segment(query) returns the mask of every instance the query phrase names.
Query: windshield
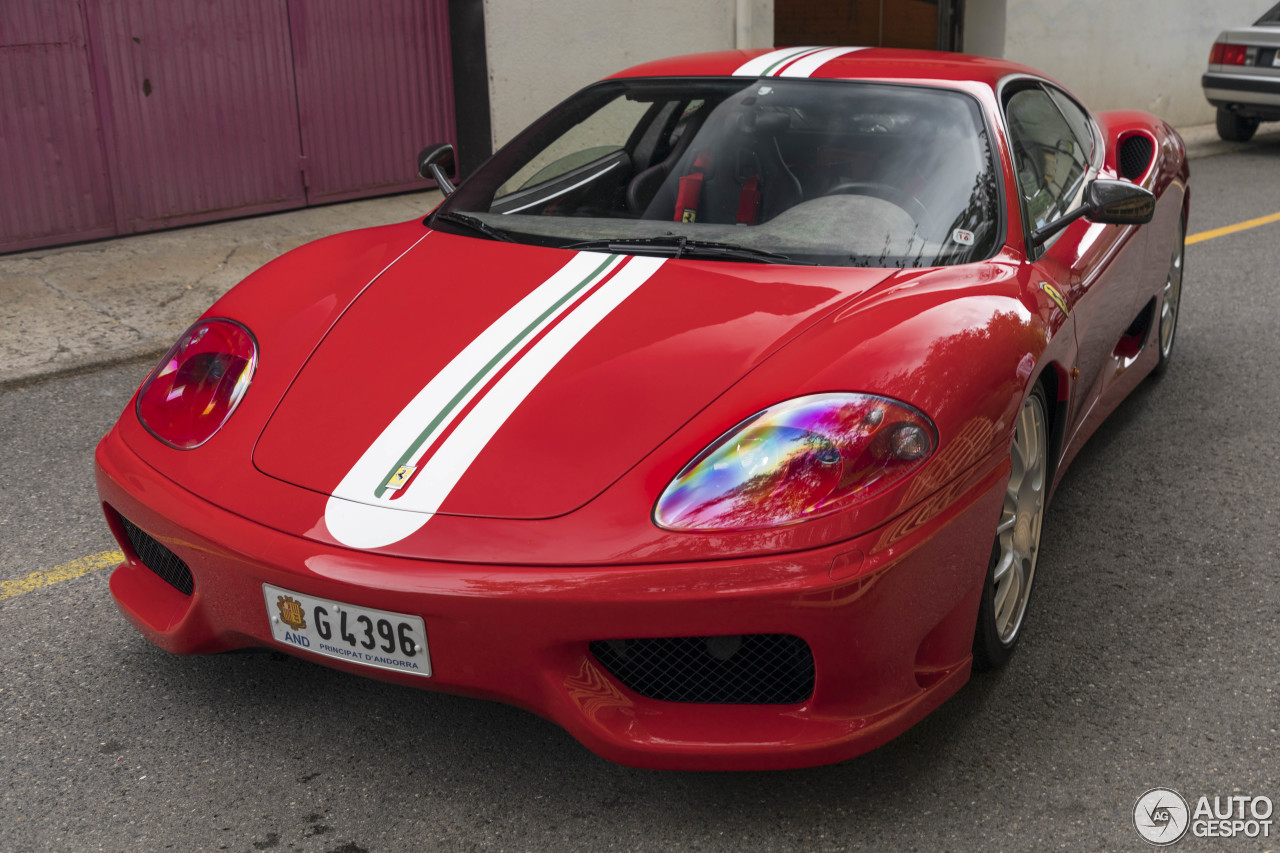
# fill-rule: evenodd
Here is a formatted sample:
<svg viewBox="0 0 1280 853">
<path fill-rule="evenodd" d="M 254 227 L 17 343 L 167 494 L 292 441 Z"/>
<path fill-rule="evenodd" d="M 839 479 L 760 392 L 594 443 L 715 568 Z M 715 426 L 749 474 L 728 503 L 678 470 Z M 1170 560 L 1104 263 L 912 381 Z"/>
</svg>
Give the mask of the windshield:
<svg viewBox="0 0 1280 853">
<path fill-rule="evenodd" d="M 963 263 L 992 256 L 1002 236 L 998 187 L 991 143 L 976 100 L 959 92 L 918 86 L 835 81 L 703 78 L 607 81 L 573 96 L 507 145 L 451 195 L 432 218 L 432 226 L 467 234 L 554 246 L 710 256 L 736 260 L 833 265 L 911 267 Z"/>
</svg>

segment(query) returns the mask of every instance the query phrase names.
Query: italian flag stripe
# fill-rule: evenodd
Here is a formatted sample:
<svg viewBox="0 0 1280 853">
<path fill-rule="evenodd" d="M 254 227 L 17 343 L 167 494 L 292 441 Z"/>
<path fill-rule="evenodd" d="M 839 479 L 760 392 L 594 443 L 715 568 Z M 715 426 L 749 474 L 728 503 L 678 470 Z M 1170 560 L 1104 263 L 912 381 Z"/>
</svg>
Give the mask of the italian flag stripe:
<svg viewBox="0 0 1280 853">
<path fill-rule="evenodd" d="M 334 491 L 325 508 L 325 526 L 337 542 L 352 548 L 377 548 L 403 540 L 427 523 L 510 415 L 572 349 L 662 266 L 666 258 L 609 255 L 582 252 L 495 322 L 440 371 L 379 436 Z M 438 438 L 440 443 L 420 461 L 412 483 L 393 501 L 374 494 L 385 492 L 385 483 L 419 448 L 431 448 Z M 455 417 L 461 420 L 446 436 L 444 431 Z"/>
<path fill-rule="evenodd" d="M 809 46 L 807 47 L 795 47 L 776 50 L 760 55 L 743 64 L 733 72 L 733 76 L 742 76 L 757 77 L 766 76 L 768 72 L 785 63 L 812 51 L 820 50 L 822 48 Z"/>
<path fill-rule="evenodd" d="M 819 48 L 809 48 L 781 59 L 771 65 L 762 72 L 760 76 L 776 76 L 775 72 L 779 71 L 784 67 L 805 57 L 819 51 Z"/>
<path fill-rule="evenodd" d="M 379 480 L 375 490 L 375 497 L 384 498 L 391 492 L 385 485 L 399 469 L 410 461 L 445 422 L 463 406 L 475 390 L 494 374 L 507 361 L 507 357 L 522 344 L 527 341 L 551 319 L 557 315 L 572 301 L 581 294 L 607 270 L 617 265 L 620 256 L 611 254 L 606 256 L 594 269 L 537 316 L 499 349 L 440 409 Z"/>
<path fill-rule="evenodd" d="M 799 58 L 782 69 L 773 76 L 780 77 L 808 78 L 823 65 L 832 60 L 850 53 L 865 49 L 861 47 L 839 47 L 817 50 Z"/>
</svg>

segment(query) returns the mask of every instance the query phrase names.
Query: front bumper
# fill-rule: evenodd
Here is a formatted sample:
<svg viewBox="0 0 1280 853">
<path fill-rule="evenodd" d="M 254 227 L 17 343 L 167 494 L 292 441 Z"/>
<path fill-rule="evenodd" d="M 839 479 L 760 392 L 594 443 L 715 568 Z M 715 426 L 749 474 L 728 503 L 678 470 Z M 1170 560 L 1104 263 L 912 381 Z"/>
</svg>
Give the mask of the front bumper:
<svg viewBox="0 0 1280 853">
<path fill-rule="evenodd" d="M 1270 76 L 1228 73 L 1207 72 L 1202 75 L 1202 87 L 1208 101 L 1215 107 L 1244 106 L 1246 112 L 1256 110 L 1265 117 L 1273 115 L 1280 117 L 1280 76 Z"/>
<path fill-rule="evenodd" d="M 124 615 L 152 642 L 173 653 L 207 653 L 251 646 L 270 647 L 360 675 L 510 703 L 549 718 L 597 753 L 620 764 L 671 769 L 757 769 L 808 766 L 842 760 L 872 749 L 903 732 L 961 687 L 969 675 L 972 634 L 1008 468 L 1007 457 L 1000 453 L 883 528 L 832 547 L 771 557 L 669 565 L 597 567 L 526 567 L 421 561 L 342 549 L 280 532 L 211 505 L 146 466 L 113 430 L 99 445 L 96 456 L 98 488 L 109 522 L 127 557 L 111 576 L 111 591 Z M 809 644 L 815 664 L 814 693 L 801 703 L 785 705 L 700 704 L 651 700 L 629 690 L 590 653 L 592 641 L 660 637 L 704 637 L 763 633 L 793 635 Z M 332 660 L 273 640 L 263 596 L 263 583 L 352 604 L 423 617 L 434 671 L 429 679 Z M 186 596 L 144 566 L 126 537 L 120 518 L 125 517 L 180 557 L 190 569 L 195 589 Z"/>
</svg>

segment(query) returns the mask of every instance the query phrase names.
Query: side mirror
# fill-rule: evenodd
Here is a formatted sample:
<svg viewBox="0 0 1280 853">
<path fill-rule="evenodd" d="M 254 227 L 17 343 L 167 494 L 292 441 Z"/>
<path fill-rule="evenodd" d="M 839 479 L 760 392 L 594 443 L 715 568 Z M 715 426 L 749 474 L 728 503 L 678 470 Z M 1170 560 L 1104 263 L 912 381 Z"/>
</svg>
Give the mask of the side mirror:
<svg viewBox="0 0 1280 853">
<path fill-rule="evenodd" d="M 1156 198 L 1150 191 L 1126 181 L 1098 179 L 1089 184 L 1086 194 L 1087 206 L 1092 209 L 1085 214 L 1091 221 L 1105 224 L 1134 225 L 1146 224 L 1152 220 L 1155 210 Z"/>
<path fill-rule="evenodd" d="M 1103 224 L 1138 225 L 1149 223 L 1155 214 L 1156 197 L 1148 190 L 1126 181 L 1099 178 L 1090 182 L 1086 188 L 1084 203 L 1078 208 L 1032 233 L 1032 244 L 1037 247 L 1081 217 Z"/>
<path fill-rule="evenodd" d="M 453 145 L 446 143 L 439 143 L 423 148 L 418 157 L 418 172 L 422 177 L 434 179 L 440 189 L 445 196 L 450 195 L 456 188 L 451 179 L 456 173 L 455 159 Z"/>
</svg>

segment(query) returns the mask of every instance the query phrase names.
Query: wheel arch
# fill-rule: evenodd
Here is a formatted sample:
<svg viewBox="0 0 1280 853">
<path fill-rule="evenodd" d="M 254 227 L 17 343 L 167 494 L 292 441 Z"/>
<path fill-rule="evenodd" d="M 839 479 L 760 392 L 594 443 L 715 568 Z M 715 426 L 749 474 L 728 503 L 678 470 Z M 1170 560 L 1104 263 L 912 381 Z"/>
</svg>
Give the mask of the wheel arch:
<svg viewBox="0 0 1280 853">
<path fill-rule="evenodd" d="M 1051 487 L 1048 491 L 1045 501 L 1050 501 L 1058 479 L 1058 471 L 1062 456 L 1069 412 L 1070 396 L 1070 377 L 1068 368 L 1059 362 L 1051 361 L 1045 365 L 1034 381 L 1028 387 L 1026 394 L 1030 396 L 1037 384 L 1042 387 L 1048 404 L 1046 412 L 1047 427 L 1049 432 L 1048 477 Z"/>
</svg>

